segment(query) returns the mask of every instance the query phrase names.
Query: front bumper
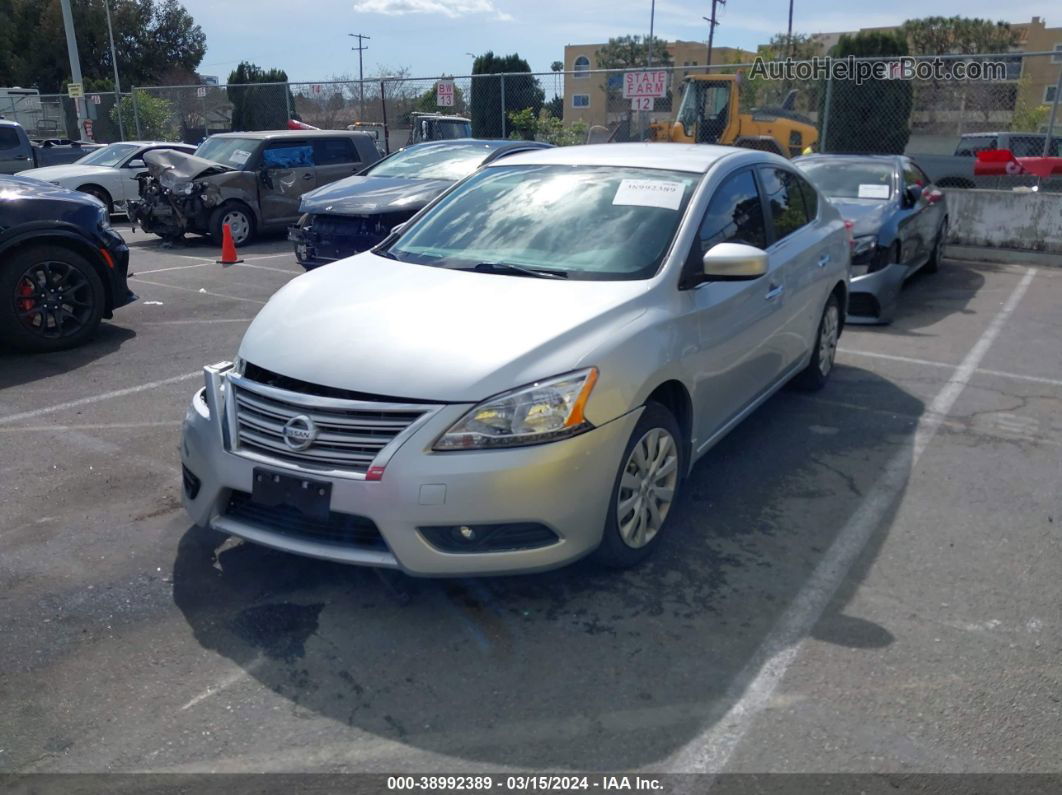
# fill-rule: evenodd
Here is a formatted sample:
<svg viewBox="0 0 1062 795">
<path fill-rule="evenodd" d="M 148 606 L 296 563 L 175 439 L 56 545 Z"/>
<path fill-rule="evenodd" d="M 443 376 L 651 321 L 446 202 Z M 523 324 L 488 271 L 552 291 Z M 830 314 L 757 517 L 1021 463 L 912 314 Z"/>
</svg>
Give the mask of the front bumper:
<svg viewBox="0 0 1062 795">
<path fill-rule="evenodd" d="M 109 266 L 105 269 L 109 276 L 111 301 L 108 309 L 112 310 L 127 305 L 137 300 L 137 296 L 128 288 L 128 280 L 129 250 L 124 240 L 118 232 L 112 229 L 108 229 L 101 232 L 99 247 L 107 252 L 113 262 L 113 268 Z"/>
<path fill-rule="evenodd" d="M 847 321 L 854 324 L 879 323 L 888 323 L 894 318 L 898 297 L 907 273 L 907 267 L 900 263 L 893 263 L 873 272 L 851 277 L 850 283 L 849 309 L 847 315 Z"/>
<path fill-rule="evenodd" d="M 352 475 L 326 474 L 281 460 L 264 463 L 263 458 L 232 450 L 225 411 L 211 413 L 202 389 L 193 399 L 185 420 L 181 448 L 182 464 L 195 480 L 195 489 L 184 488 L 183 504 L 194 522 L 257 543 L 298 554 L 340 562 L 398 569 L 417 576 L 441 576 L 514 574 L 544 570 L 570 563 L 595 549 L 600 542 L 616 472 L 640 409 L 567 440 L 520 448 L 436 453 L 429 450 L 435 439 L 469 409 L 469 404 L 442 405 L 395 443 L 380 481 Z M 282 531 L 279 526 L 234 516 L 229 505 L 234 492 L 252 493 L 255 467 L 331 482 L 331 512 L 361 517 L 375 524 L 384 543 L 375 549 Z M 547 546 L 506 551 L 474 552 L 445 552 L 428 542 L 418 527 L 538 523 L 551 529 L 559 539 Z"/>
</svg>

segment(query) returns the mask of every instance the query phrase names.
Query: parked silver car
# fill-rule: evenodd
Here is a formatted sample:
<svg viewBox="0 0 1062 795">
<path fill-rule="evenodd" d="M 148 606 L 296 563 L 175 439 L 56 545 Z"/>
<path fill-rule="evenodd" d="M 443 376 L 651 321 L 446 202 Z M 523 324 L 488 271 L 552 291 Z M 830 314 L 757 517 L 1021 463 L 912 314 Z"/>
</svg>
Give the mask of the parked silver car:
<svg viewBox="0 0 1062 795">
<path fill-rule="evenodd" d="M 659 540 L 692 463 L 790 378 L 810 388 L 822 387 L 831 370 L 845 311 L 850 250 L 843 219 L 786 160 L 768 153 L 724 147 L 660 143 L 568 147 L 517 154 L 481 169 L 442 195 L 376 248 L 296 278 L 274 296 L 247 331 L 235 362 L 206 367 L 205 387 L 194 396 L 183 430 L 184 505 L 195 522 L 264 545 L 319 558 L 400 569 L 415 575 L 471 575 L 527 572 L 559 566 L 593 552 L 607 565 L 630 566 L 645 557 Z"/>
</svg>

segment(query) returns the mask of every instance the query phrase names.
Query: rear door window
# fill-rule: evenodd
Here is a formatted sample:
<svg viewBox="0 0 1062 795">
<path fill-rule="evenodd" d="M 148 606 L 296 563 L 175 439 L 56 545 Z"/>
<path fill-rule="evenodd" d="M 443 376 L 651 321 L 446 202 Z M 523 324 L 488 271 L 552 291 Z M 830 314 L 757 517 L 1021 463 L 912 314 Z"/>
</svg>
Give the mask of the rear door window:
<svg viewBox="0 0 1062 795">
<path fill-rule="evenodd" d="M 318 138 L 312 142 L 315 162 L 318 166 L 356 164 L 360 162 L 354 143 L 350 138 L 341 137 Z"/>
<path fill-rule="evenodd" d="M 313 147 L 308 141 L 285 141 L 269 143 L 262 152 L 262 169 L 311 167 L 315 166 Z"/>
<path fill-rule="evenodd" d="M 961 138 L 954 155 L 958 156 L 973 157 L 977 152 L 985 150 L 992 150 L 997 148 L 997 138 L 994 136 L 975 136 Z"/>
<path fill-rule="evenodd" d="M 802 191 L 798 182 L 800 178 L 795 174 L 786 170 L 774 168 L 762 168 L 759 173 L 763 182 L 764 191 L 773 223 L 775 242 L 783 239 L 807 224 L 809 218 Z"/>
</svg>

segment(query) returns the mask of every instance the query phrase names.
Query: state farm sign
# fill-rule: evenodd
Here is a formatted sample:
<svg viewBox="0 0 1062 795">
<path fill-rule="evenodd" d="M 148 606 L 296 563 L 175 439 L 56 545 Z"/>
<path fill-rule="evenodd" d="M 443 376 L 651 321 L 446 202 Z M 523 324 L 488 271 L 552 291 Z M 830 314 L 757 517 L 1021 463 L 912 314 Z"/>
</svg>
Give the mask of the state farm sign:
<svg viewBox="0 0 1062 795">
<path fill-rule="evenodd" d="M 624 74 L 624 80 L 623 97 L 627 99 L 644 98 L 662 98 L 666 96 L 668 81 L 668 71 L 650 71 L 628 72 Z"/>
</svg>

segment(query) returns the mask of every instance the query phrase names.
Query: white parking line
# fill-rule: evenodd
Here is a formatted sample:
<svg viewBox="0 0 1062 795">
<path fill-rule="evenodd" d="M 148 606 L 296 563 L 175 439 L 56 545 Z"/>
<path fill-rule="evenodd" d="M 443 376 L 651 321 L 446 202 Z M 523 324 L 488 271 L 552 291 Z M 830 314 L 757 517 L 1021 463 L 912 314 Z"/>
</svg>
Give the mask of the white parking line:
<svg viewBox="0 0 1062 795">
<path fill-rule="evenodd" d="M 197 377 L 202 377 L 202 370 L 197 371 L 109 392 L 82 398 L 64 403 L 4 416 L 0 416 L 0 425 L 5 425 L 61 411 L 112 399 L 188 380 Z"/>
<path fill-rule="evenodd" d="M 114 423 L 67 425 L 20 426 L 0 428 L 0 433 L 31 432 L 58 432 L 118 429 L 134 429 L 160 427 L 175 427 L 181 425 L 181 421 L 177 420 L 130 423 Z"/>
<path fill-rule="evenodd" d="M 891 507 L 904 491 L 910 473 L 933 438 L 996 338 L 1026 292 L 1037 270 L 1029 269 L 973 347 L 934 398 L 919 421 L 911 440 L 894 455 L 862 502 L 851 516 L 801 589 L 739 674 L 734 678 L 721 700 L 722 705 L 731 704 L 724 714 L 709 714 L 710 727 L 673 756 L 667 768 L 675 772 L 719 772 L 725 769 L 733 753 L 751 728 L 757 716 L 769 705 L 774 693 L 799 651 L 800 645 L 814 627 L 839 586 Z"/>
<path fill-rule="evenodd" d="M 838 348 L 838 352 L 851 355 L 943 368 L 951 369 L 956 366 L 948 363 L 903 356 L 844 348 Z M 1056 379 L 981 368 L 977 368 L 975 372 L 979 374 L 988 375 L 1016 380 L 1021 380 L 1058 386 L 1062 386 L 1062 379 Z"/>
<path fill-rule="evenodd" d="M 257 265 L 250 262 L 245 262 L 241 263 L 236 263 L 234 267 L 257 269 L 289 274 L 293 274 L 298 275 L 304 272 L 302 269 L 296 270 Z"/>
<path fill-rule="evenodd" d="M 183 266 L 178 266 L 142 271 L 138 271 L 130 274 L 130 277 L 139 277 L 140 275 L 179 270 L 199 268 L 212 263 L 203 262 L 202 263 Z"/>
<path fill-rule="evenodd" d="M 160 283 L 155 282 L 134 277 L 138 281 L 150 285 L 173 289 L 194 294 L 205 295 L 237 301 L 255 303 L 259 305 L 265 305 L 266 301 L 218 293 L 207 290 L 203 288 L 198 289 Z"/>
<path fill-rule="evenodd" d="M 139 324 L 145 326 L 193 325 L 202 324 L 227 323 L 248 323 L 252 322 L 254 318 L 203 318 L 199 319 L 192 319 L 161 321 L 146 321 Z"/>
</svg>

